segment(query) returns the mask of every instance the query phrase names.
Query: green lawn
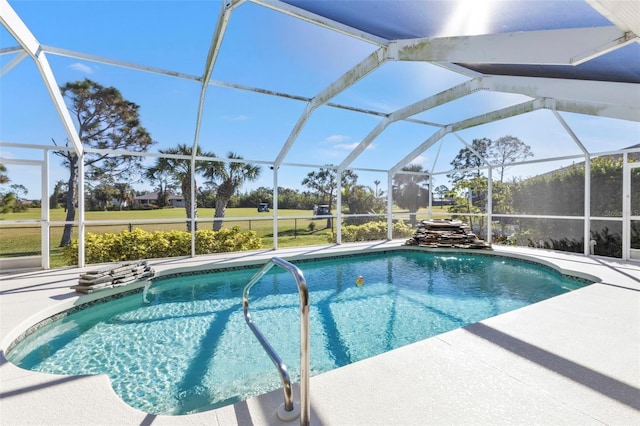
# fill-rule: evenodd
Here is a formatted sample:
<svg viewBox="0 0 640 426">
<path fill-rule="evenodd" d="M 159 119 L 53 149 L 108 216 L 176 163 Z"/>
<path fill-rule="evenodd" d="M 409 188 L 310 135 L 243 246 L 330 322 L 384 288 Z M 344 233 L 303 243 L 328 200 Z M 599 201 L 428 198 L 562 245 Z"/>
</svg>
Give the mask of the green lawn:
<svg viewBox="0 0 640 426">
<path fill-rule="evenodd" d="M 114 211 L 92 211 L 84 213 L 87 221 L 125 221 L 120 224 L 87 224 L 86 232 L 98 234 L 108 232 L 116 233 L 138 227 L 148 231 L 186 230 L 186 223 L 180 221 L 176 223 L 135 223 L 142 220 L 152 220 L 157 221 L 186 218 L 185 210 L 180 207 L 154 210 Z M 16 257 L 40 254 L 41 232 L 39 223 L 2 225 L 2 220 L 39 220 L 41 212 L 39 208 L 32 208 L 22 213 L 0 214 L 0 257 Z M 327 237 L 331 230 L 326 227 L 328 221 L 324 218 L 313 218 L 311 210 L 279 210 L 279 217 L 301 217 L 296 219 L 278 219 L 278 247 L 327 244 Z M 243 230 L 253 230 L 262 240 L 263 247 L 273 247 L 273 221 L 272 212 L 258 213 L 255 208 L 234 208 L 226 210 L 224 227 L 238 226 Z M 50 228 L 50 243 L 51 247 L 50 260 L 52 267 L 65 266 L 58 245 L 62 235 L 63 225 L 56 226 Z M 206 222 L 199 223 L 199 229 L 211 229 L 214 209 L 198 209 L 198 218 Z M 50 221 L 64 221 L 66 214 L 63 209 L 52 209 L 50 213 Z M 449 213 L 437 206 L 433 214 L 434 218 L 449 217 Z M 418 219 L 427 218 L 427 209 L 421 209 L 418 213 Z M 250 219 L 229 220 L 242 217 Z"/>
<path fill-rule="evenodd" d="M 170 219 L 175 219 L 186 218 L 185 208 L 164 208 L 166 209 L 146 210 L 102 211 L 91 211 L 85 212 L 85 216 L 86 220 L 121 220 Z M 0 223 L 4 220 L 40 220 L 41 208 L 30 208 L 25 212 L 0 214 Z M 272 218 L 272 212 L 268 212 L 258 213 L 255 208 L 231 208 L 226 210 L 226 217 L 257 217 Z M 312 216 L 312 210 L 287 210 L 279 209 L 279 216 Z M 50 209 L 50 221 L 64 221 L 66 217 L 66 212 L 62 209 Z M 199 219 L 206 219 L 213 218 L 215 208 L 202 208 L 197 210 Z M 441 216 L 446 217 L 450 216 L 446 207 L 433 207 L 433 214 L 435 218 Z M 418 211 L 419 216 L 426 216 L 428 210 L 424 208 Z M 394 208 L 395 211 L 399 210 Z"/>
<path fill-rule="evenodd" d="M 89 211 L 85 212 L 85 220 L 116 220 L 173 219 L 186 218 L 186 213 L 184 208 L 164 208 L 166 209 L 143 210 L 105 211 Z M 18 213 L 14 213 L 0 214 L 0 221 L 5 220 L 40 220 L 41 208 L 29 208 L 26 212 Z M 255 208 L 235 208 L 226 210 L 226 217 L 271 217 L 271 212 L 258 213 Z M 279 210 L 281 216 L 312 216 L 311 210 Z M 66 217 L 66 212 L 62 209 L 50 209 L 50 221 L 64 221 Z M 198 217 L 202 219 L 213 218 L 214 208 L 202 208 L 198 210 Z"/>
<path fill-rule="evenodd" d="M 85 212 L 85 218 L 89 221 L 125 221 L 120 224 L 87 224 L 86 232 L 98 234 L 108 232 L 116 233 L 135 228 L 141 228 L 147 231 L 187 230 L 186 224 L 186 214 L 184 208 L 169 208 L 153 210 Z M 40 255 L 41 232 L 39 223 L 2 225 L 2 220 L 39 220 L 41 212 L 39 208 L 33 208 L 21 213 L 0 214 L 0 257 L 14 257 L 34 255 Z M 303 245 L 326 244 L 329 231 L 326 227 L 326 219 L 313 219 L 311 210 L 279 210 L 280 216 L 290 216 L 305 217 L 300 219 L 280 219 L 278 223 L 278 245 L 282 247 Z M 255 208 L 227 209 L 225 219 L 248 217 L 253 219 L 225 220 L 223 227 L 239 226 L 243 230 L 253 230 L 260 236 L 264 247 L 273 247 L 273 218 L 271 212 L 258 213 Z M 52 225 L 50 231 L 50 243 L 51 247 L 50 260 L 52 267 L 64 266 L 59 245 L 64 225 Z M 198 217 L 204 221 L 199 224 L 200 229 L 211 229 L 214 209 L 198 209 Z M 62 209 L 50 210 L 50 221 L 64 221 L 66 214 Z M 181 219 L 185 222 L 135 223 L 142 220 L 161 220 Z M 309 223 L 314 223 L 316 229 L 310 232 Z M 73 229 L 76 237 L 77 229 Z"/>
</svg>

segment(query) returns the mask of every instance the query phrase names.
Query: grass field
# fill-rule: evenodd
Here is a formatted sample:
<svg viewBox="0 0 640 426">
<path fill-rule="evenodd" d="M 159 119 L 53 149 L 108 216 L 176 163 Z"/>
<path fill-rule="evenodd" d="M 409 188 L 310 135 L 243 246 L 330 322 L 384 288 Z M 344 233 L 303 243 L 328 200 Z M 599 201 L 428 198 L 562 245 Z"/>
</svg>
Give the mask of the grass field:
<svg viewBox="0 0 640 426">
<path fill-rule="evenodd" d="M 86 232 L 97 234 L 109 232 L 114 233 L 139 228 L 149 231 L 187 230 L 185 209 L 181 208 L 168 208 L 156 210 L 110 211 L 92 211 L 84 213 L 86 221 L 103 223 L 90 223 L 86 225 Z M 0 258 L 40 255 L 41 237 L 40 223 L 2 224 L 2 221 L 18 221 L 39 220 L 41 212 L 39 208 L 32 208 L 22 213 L 0 214 Z M 278 247 L 284 247 L 326 244 L 331 229 L 327 228 L 327 218 L 314 217 L 311 210 L 279 210 L 278 231 Z M 252 230 L 261 238 L 263 247 L 273 247 L 273 219 L 272 212 L 258 213 L 255 208 L 227 208 L 223 227 L 239 226 L 243 231 Z M 59 246 L 64 225 L 50 225 L 50 259 L 51 267 L 65 266 Z M 198 209 L 199 229 L 211 229 L 214 209 Z M 50 213 L 50 222 L 63 222 L 66 215 L 63 209 L 52 209 Z M 449 213 L 437 206 L 433 213 L 434 218 L 449 217 Z M 418 211 L 419 220 L 427 217 L 427 210 Z M 143 223 L 139 221 L 155 221 L 152 223 Z M 74 231 L 74 239 L 77 235 L 77 227 Z M 105 223 L 115 221 L 119 223 Z"/>
</svg>

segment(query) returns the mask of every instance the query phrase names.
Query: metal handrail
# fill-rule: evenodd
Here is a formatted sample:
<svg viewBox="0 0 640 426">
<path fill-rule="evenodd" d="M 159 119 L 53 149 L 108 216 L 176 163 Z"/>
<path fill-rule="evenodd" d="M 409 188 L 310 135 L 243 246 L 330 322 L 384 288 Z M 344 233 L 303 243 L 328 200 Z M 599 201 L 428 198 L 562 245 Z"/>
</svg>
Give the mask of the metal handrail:
<svg viewBox="0 0 640 426">
<path fill-rule="evenodd" d="M 293 276 L 297 284 L 300 298 L 300 425 L 309 425 L 310 406 L 309 393 L 309 298 L 307 285 L 302 271 L 294 265 L 278 257 L 274 257 L 256 273 L 245 287 L 243 293 L 243 311 L 246 322 L 265 350 L 278 370 L 283 384 L 284 398 L 283 411 L 279 409 L 278 416 L 283 420 L 293 420 L 297 415 L 294 405 L 291 383 L 287 368 L 275 351 L 258 328 L 252 321 L 249 311 L 249 303 L 248 298 L 251 287 L 255 284 L 275 265 L 279 266 L 289 271 Z"/>
</svg>

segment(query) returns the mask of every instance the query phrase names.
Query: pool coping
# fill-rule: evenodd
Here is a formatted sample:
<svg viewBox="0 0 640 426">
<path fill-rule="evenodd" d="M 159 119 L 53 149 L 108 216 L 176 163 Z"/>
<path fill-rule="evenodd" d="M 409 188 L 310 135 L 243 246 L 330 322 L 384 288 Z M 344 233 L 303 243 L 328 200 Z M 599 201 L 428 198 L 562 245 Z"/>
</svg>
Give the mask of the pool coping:
<svg viewBox="0 0 640 426">
<path fill-rule="evenodd" d="M 154 282 L 186 276 L 246 269 L 258 269 L 261 265 L 254 262 L 231 262 L 213 265 L 203 264 L 193 268 L 176 268 L 160 271 L 153 276 L 142 279 L 130 285 L 114 288 L 108 293 L 104 291 L 95 292 L 95 298 L 85 298 L 81 297 L 71 306 L 58 305 L 55 309 L 63 309 L 23 330 L 19 327 L 13 330 L 2 346 L 7 354 L 12 348 L 26 337 L 46 325 L 78 310 L 85 309 L 96 304 L 103 303 L 132 294 L 142 293 L 147 282 Z M 563 269 L 552 263 L 527 256 L 506 255 L 492 250 L 467 250 L 452 248 L 429 248 L 413 245 L 372 249 L 364 253 L 360 251 L 350 251 L 339 254 L 325 253 L 321 256 L 310 258 L 302 256 L 287 256 L 288 261 L 292 262 L 303 269 L 304 263 L 322 259 L 342 259 L 365 255 L 405 252 L 447 253 L 510 259 L 515 259 L 530 264 L 540 266 L 549 270 L 554 271 L 563 276 L 572 278 L 587 284 L 600 282 L 600 278 L 583 272 Z M 49 315 L 51 311 L 44 311 L 40 313 Z M 15 336 L 16 332 L 21 334 Z"/>
<path fill-rule="evenodd" d="M 637 418 L 639 406 L 618 393 L 640 396 L 640 264 L 544 250 L 495 246 L 491 251 L 477 250 L 427 249 L 440 252 L 463 251 L 470 254 L 499 255 L 539 262 L 562 273 L 588 279 L 599 278 L 599 283 L 429 339 L 311 378 L 312 424 L 422 424 L 430 419 L 434 423 L 521 423 L 525 422 L 582 423 L 624 423 Z M 69 289 L 79 275 L 89 268 L 41 271 L 3 276 L 0 285 L 1 352 L 0 365 L 0 409 L 3 424 L 240 424 L 298 424 L 281 422 L 275 416 L 275 410 L 281 402 L 281 391 L 276 391 L 234 405 L 203 413 L 177 417 L 149 415 L 127 406 L 113 393 L 106 376 L 62 377 L 23 370 L 6 361 L 3 348 L 29 326 L 69 307 L 121 291 L 112 289 L 80 296 Z M 286 259 L 301 259 L 405 248 L 400 240 L 225 254 L 192 258 L 150 260 L 158 276 L 186 269 L 255 264 L 277 255 Z M 541 331 L 548 318 L 554 318 L 562 327 Z M 557 369 L 556 364 L 585 376 L 584 380 Z M 464 404 L 451 405 L 461 391 L 465 396 Z M 577 317 L 590 326 L 587 331 L 571 319 Z M 602 390 L 589 381 L 602 380 Z M 451 369 L 446 377 L 439 373 L 444 367 Z M 416 380 L 415 372 L 425 376 L 425 380 Z M 584 317 L 585 306 L 594 314 Z M 429 403 L 421 397 L 424 391 L 429 395 Z M 576 353 L 575 347 L 582 347 L 584 353 Z M 549 406 L 540 407 L 540 398 Z M 409 373 L 407 381 L 399 379 Z M 539 402 L 530 404 L 533 396 Z M 522 401 L 529 401 L 530 409 Z"/>
</svg>

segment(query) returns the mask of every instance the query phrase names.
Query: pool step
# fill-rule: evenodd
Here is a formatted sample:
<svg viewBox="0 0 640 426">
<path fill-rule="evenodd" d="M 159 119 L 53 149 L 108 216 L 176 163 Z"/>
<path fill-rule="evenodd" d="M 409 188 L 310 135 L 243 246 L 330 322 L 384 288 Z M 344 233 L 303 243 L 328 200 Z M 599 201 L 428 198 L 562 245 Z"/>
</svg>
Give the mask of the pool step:
<svg viewBox="0 0 640 426">
<path fill-rule="evenodd" d="M 142 278 L 155 276 L 155 271 L 144 261 L 138 262 L 129 262 L 116 264 L 110 267 L 81 273 L 77 285 L 69 287 L 77 292 L 87 294 L 104 289 L 128 285 Z"/>
</svg>

